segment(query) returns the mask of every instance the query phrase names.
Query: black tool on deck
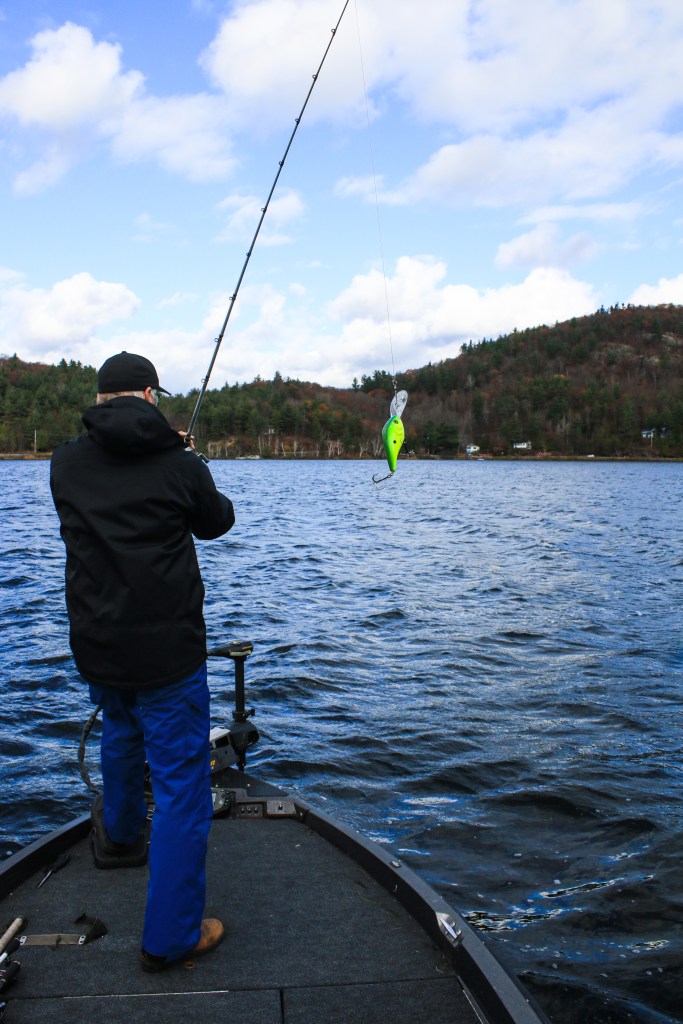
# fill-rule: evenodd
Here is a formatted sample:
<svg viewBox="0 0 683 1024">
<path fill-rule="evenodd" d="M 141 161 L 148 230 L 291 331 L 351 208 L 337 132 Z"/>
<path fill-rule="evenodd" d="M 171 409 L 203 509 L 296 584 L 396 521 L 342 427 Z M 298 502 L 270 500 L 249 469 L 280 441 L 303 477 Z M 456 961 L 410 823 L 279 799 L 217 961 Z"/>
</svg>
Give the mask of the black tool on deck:
<svg viewBox="0 0 683 1024">
<path fill-rule="evenodd" d="M 42 879 L 37 884 L 36 888 L 40 889 L 52 875 L 66 866 L 70 859 L 69 853 L 64 852 L 53 862 L 44 868 L 44 874 Z"/>
<path fill-rule="evenodd" d="M 248 748 L 258 742 L 259 734 L 254 724 L 248 721 L 255 715 L 255 709 L 245 709 L 245 694 L 244 669 L 246 660 L 253 651 L 253 644 L 249 642 L 233 642 L 210 651 L 208 655 L 213 656 L 230 658 L 234 663 L 235 669 L 235 709 L 232 716 L 233 722 L 229 730 L 230 742 L 236 754 L 239 770 L 244 771 L 246 764 L 246 753 Z"/>
</svg>

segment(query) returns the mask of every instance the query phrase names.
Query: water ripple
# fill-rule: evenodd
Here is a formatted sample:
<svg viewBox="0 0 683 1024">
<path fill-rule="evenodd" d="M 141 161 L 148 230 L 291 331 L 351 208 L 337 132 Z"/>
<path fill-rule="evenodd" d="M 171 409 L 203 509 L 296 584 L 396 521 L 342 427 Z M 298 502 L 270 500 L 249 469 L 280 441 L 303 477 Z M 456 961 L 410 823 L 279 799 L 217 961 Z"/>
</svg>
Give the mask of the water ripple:
<svg viewBox="0 0 683 1024">
<path fill-rule="evenodd" d="M 246 675 L 262 738 L 251 765 L 394 849 L 494 941 L 499 957 L 522 977 L 557 1024 L 629 1024 L 680 1021 L 683 951 L 683 799 L 680 727 L 683 699 L 681 469 L 678 465 L 405 462 L 389 484 L 372 486 L 373 463 L 213 462 L 210 470 L 237 507 L 237 526 L 225 539 L 196 545 L 207 589 L 206 617 L 211 645 L 242 638 L 256 642 Z M 7 699 L 0 714 L 5 763 L 3 801 L 5 826 L 0 855 L 88 808 L 88 798 L 76 769 L 76 746 L 90 704 L 68 653 L 68 630 L 62 590 L 63 556 L 44 463 L 0 463 L 4 545 L 0 553 L 0 628 Z M 216 658 L 210 663 L 214 722 L 230 720 L 234 683 L 231 665 Z M 97 761 L 95 739 L 88 760 Z"/>
</svg>

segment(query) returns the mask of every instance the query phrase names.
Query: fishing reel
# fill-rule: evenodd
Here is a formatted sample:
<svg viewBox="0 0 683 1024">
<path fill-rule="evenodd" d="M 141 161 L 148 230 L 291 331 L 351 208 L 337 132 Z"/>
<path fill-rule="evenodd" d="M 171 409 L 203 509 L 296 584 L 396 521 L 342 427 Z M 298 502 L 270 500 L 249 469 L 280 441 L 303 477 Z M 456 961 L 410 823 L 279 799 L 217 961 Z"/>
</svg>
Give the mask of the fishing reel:
<svg viewBox="0 0 683 1024">
<path fill-rule="evenodd" d="M 0 957 L 0 996 L 15 982 L 22 965 L 17 961 L 11 959 L 12 955 L 19 949 L 20 943 L 17 938 L 12 938 L 5 947 Z M 6 1004 L 2 1003 L 0 1006 L 0 1022 L 3 1018 L 3 1015 Z"/>
</svg>

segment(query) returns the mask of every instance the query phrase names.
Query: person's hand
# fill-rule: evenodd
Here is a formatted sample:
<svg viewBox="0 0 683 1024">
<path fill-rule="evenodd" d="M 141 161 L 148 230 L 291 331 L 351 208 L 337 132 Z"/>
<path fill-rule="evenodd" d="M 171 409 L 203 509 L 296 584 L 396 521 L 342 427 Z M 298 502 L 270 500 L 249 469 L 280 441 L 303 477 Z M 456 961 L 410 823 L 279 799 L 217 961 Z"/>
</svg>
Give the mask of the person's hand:
<svg viewBox="0 0 683 1024">
<path fill-rule="evenodd" d="M 196 450 L 195 445 L 195 440 L 193 435 L 188 436 L 186 431 L 178 431 L 179 434 L 183 439 L 186 445 L 193 450 Z"/>
</svg>

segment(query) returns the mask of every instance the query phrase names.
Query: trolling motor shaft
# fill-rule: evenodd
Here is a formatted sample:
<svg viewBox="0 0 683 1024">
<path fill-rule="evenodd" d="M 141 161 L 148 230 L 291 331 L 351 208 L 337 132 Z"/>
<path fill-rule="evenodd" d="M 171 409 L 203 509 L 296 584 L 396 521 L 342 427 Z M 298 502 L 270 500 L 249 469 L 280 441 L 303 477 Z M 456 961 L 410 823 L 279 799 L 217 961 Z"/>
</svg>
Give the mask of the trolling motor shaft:
<svg viewBox="0 0 683 1024">
<path fill-rule="evenodd" d="M 259 733 L 255 725 L 248 720 L 255 715 L 255 708 L 247 710 L 245 704 L 245 662 L 253 650 L 253 642 L 233 642 L 210 651 L 208 655 L 229 658 L 233 661 L 235 668 L 235 708 L 232 715 L 233 721 L 229 731 L 231 744 L 237 756 L 239 771 L 245 771 L 247 749 L 255 744 L 259 738 Z"/>
</svg>

